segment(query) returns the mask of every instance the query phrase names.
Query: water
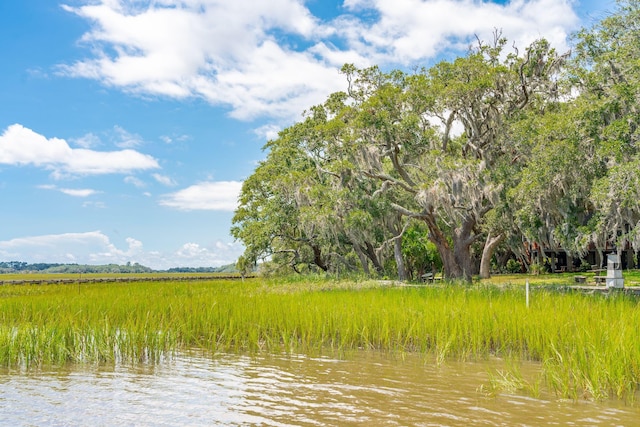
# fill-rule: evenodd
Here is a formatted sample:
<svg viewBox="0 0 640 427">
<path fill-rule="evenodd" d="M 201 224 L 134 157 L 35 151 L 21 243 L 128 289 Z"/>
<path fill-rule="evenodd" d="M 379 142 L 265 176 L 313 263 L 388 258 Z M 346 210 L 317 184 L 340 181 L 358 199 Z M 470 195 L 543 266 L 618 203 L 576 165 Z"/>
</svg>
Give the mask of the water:
<svg viewBox="0 0 640 427">
<path fill-rule="evenodd" d="M 478 387 L 488 383 L 488 372 L 492 367 L 485 363 L 448 363 L 438 367 L 412 355 L 400 359 L 364 351 L 345 360 L 296 356 L 257 356 L 220 355 L 209 357 L 194 354 L 178 356 L 157 364 L 125 365 L 90 367 L 74 365 L 66 368 L 29 373 L 0 370 L 0 424 L 10 426 L 280 426 L 527 426 L 551 425 L 592 426 L 640 425 L 640 408 L 627 406 L 620 402 L 565 401 L 552 397 L 536 399 L 520 395 L 501 394 L 497 397 L 486 397 Z"/>
</svg>

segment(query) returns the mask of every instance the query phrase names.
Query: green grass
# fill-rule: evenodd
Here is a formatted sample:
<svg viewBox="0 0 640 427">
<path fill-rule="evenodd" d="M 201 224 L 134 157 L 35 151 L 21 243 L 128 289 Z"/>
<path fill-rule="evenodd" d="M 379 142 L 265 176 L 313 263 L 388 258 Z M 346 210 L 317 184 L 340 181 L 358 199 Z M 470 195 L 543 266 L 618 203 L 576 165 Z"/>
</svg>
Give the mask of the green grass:
<svg viewBox="0 0 640 427">
<path fill-rule="evenodd" d="M 76 280 L 80 279 L 133 278 L 149 279 L 160 278 L 193 278 L 204 277 L 208 278 L 213 276 L 226 277 L 235 276 L 240 277 L 240 273 L 175 273 L 155 272 L 153 273 L 6 273 L 0 274 L 0 281 L 25 280 L 25 281 L 34 280 L 60 280 L 67 279 Z"/>
<path fill-rule="evenodd" d="M 606 296 L 555 292 L 547 287 L 533 287 L 530 308 L 526 307 L 523 287 L 517 284 L 498 287 L 486 284 L 413 287 L 382 286 L 376 281 L 331 282 L 317 279 L 308 281 L 251 279 L 242 281 L 155 282 L 70 285 L 0 285 L 0 366 L 29 368 L 48 364 L 156 361 L 176 351 L 199 348 L 215 352 L 253 352 L 338 353 L 364 349 L 394 352 L 420 352 L 442 362 L 452 359 L 475 360 L 497 356 L 509 360 L 533 360 L 541 363 L 541 377 L 526 383 L 514 369 L 498 377 L 497 383 L 516 378 L 518 384 L 535 384 L 527 389 L 539 389 L 539 381 L 562 397 L 603 399 L 611 397 L 633 400 L 640 386 L 640 309 L 638 299 L 620 294 Z"/>
<path fill-rule="evenodd" d="M 503 274 L 495 275 L 488 279 L 479 280 L 480 283 L 489 284 L 517 284 L 524 285 L 527 280 L 533 283 L 551 285 L 557 284 L 562 285 L 572 285 L 576 284 L 573 278 L 575 276 L 585 276 L 588 280 L 588 284 L 594 284 L 592 279 L 595 274 L 591 272 L 569 272 L 565 273 L 553 273 L 537 275 L 519 274 Z M 623 275 L 626 287 L 640 286 L 640 270 L 624 270 Z M 601 273 L 605 275 L 606 273 Z"/>
</svg>

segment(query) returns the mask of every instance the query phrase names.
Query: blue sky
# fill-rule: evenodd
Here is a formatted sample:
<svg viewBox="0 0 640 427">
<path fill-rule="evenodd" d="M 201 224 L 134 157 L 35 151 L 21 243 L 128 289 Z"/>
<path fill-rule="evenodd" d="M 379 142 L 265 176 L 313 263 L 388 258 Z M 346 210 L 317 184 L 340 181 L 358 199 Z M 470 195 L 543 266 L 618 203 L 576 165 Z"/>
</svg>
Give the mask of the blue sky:
<svg viewBox="0 0 640 427">
<path fill-rule="evenodd" d="M 462 51 L 476 35 L 488 40 L 495 27 L 521 47 L 540 37 L 547 37 L 560 51 L 570 48 L 569 34 L 614 9 L 614 1 L 530 0 L 499 1 L 459 0 L 269 0 L 3 0 L 0 9 L 0 261 L 98 264 L 136 262 L 154 268 L 217 266 L 234 262 L 244 249 L 228 233 L 241 184 L 265 155 L 261 148 L 277 131 L 301 118 L 303 110 L 324 100 L 329 93 L 346 88 L 338 69 L 346 62 L 361 66 L 378 65 L 386 69 L 428 65 Z"/>
</svg>

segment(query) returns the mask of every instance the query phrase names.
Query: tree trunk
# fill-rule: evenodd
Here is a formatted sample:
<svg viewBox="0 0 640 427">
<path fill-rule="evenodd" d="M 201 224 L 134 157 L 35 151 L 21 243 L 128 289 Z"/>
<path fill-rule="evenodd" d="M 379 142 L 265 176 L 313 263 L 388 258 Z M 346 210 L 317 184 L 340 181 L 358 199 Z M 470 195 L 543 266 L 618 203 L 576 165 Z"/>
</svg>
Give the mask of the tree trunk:
<svg viewBox="0 0 640 427">
<path fill-rule="evenodd" d="M 321 269 L 326 272 L 328 271 L 329 267 L 323 259 L 322 256 L 320 247 L 319 247 L 315 245 L 311 245 L 314 255 L 314 263 Z"/>
<path fill-rule="evenodd" d="M 575 270 L 574 263 L 575 261 L 573 256 L 571 255 L 567 255 L 567 270 L 568 272 L 572 272 Z"/>
<path fill-rule="evenodd" d="M 595 252 L 596 268 L 596 269 L 600 269 L 602 268 L 603 260 L 603 254 L 601 249 L 600 248 L 596 248 Z"/>
<path fill-rule="evenodd" d="M 394 255 L 397 267 L 398 273 L 398 280 L 403 281 L 407 280 L 406 268 L 405 267 L 404 260 L 402 252 L 402 236 L 398 236 L 394 241 Z"/>
<path fill-rule="evenodd" d="M 456 260 L 453 252 L 449 246 L 439 245 L 436 243 L 443 265 L 443 274 L 445 278 L 450 279 L 460 278 L 462 275 L 462 270 L 458 264 Z"/>
<path fill-rule="evenodd" d="M 632 269 L 634 268 L 633 263 L 633 252 L 631 248 L 624 250 L 624 252 L 626 255 L 626 265 L 623 266 L 624 269 Z"/>
<path fill-rule="evenodd" d="M 461 277 L 462 273 L 449 243 L 446 237 L 439 228 L 436 223 L 434 218 L 430 215 L 424 218 L 429 230 L 429 239 L 435 244 L 441 259 L 443 266 L 443 274 L 445 278 L 449 279 Z"/>
<path fill-rule="evenodd" d="M 488 234 L 485 243 L 482 254 L 480 268 L 480 278 L 490 278 L 490 267 L 491 259 L 496 248 L 504 239 L 504 235 L 500 235 L 492 237 L 491 234 Z"/>
<path fill-rule="evenodd" d="M 362 249 L 359 244 L 353 244 L 354 251 L 355 251 L 359 259 L 365 275 L 370 276 L 370 271 L 368 261 L 368 259 L 362 250 Z"/>
<path fill-rule="evenodd" d="M 470 244 L 462 240 L 464 239 L 455 239 L 454 242 L 454 256 L 457 263 L 462 274 L 458 277 L 463 279 L 468 282 L 471 282 L 474 271 L 474 267 L 470 249 Z"/>
<path fill-rule="evenodd" d="M 474 220 L 470 218 L 463 222 L 462 226 L 457 229 L 453 237 L 453 247 L 451 247 L 447 238 L 437 225 L 435 219 L 431 216 L 427 216 L 425 220 L 428 226 L 430 233 L 429 238 L 435 244 L 437 248 L 443 263 L 443 268 L 445 277 L 451 279 L 463 278 L 465 280 L 470 282 L 474 271 L 474 267 L 470 248 L 476 237 L 472 233 Z"/>
<path fill-rule="evenodd" d="M 380 262 L 380 261 L 377 255 L 376 256 L 376 251 L 372 244 L 368 242 L 365 242 L 365 253 L 367 257 L 371 260 L 378 274 L 381 276 L 384 274 L 384 269 Z"/>
</svg>

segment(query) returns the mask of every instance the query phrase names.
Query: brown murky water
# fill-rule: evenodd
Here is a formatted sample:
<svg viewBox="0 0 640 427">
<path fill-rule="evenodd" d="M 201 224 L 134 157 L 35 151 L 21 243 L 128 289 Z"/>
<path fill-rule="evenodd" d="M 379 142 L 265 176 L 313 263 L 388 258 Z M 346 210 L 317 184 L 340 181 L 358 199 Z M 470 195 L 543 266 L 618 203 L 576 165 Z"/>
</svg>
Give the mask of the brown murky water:
<svg viewBox="0 0 640 427">
<path fill-rule="evenodd" d="M 0 371 L 0 425 L 23 426 L 348 426 L 536 426 L 545 425 L 598 426 L 640 426 L 640 408 L 628 406 L 621 402 L 562 401 L 554 397 L 536 399 L 520 395 L 501 394 L 497 397 L 487 397 L 479 391 L 480 385 L 488 383 L 488 371 L 493 367 L 483 363 L 448 363 L 438 367 L 412 355 L 399 359 L 373 353 L 361 353 L 344 360 L 326 358 L 222 355 L 213 357 L 179 356 L 154 365 L 83 367 L 78 365 L 52 371 L 32 373 Z"/>
</svg>

